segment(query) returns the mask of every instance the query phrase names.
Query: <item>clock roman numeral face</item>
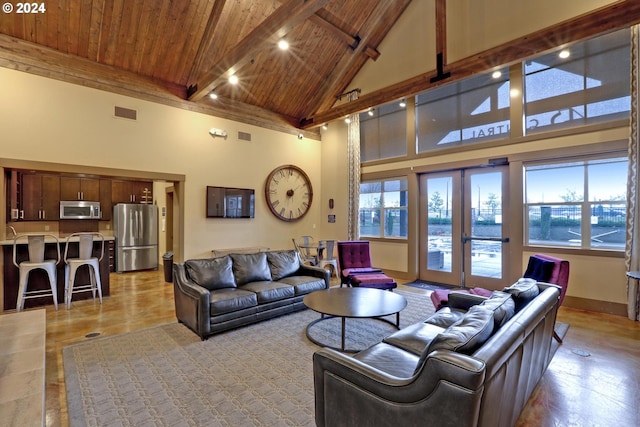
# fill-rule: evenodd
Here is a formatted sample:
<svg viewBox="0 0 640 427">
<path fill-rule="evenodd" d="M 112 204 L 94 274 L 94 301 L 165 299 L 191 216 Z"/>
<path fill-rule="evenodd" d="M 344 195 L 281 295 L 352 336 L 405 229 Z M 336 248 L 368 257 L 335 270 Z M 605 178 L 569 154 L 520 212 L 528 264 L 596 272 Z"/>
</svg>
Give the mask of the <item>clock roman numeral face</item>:
<svg viewBox="0 0 640 427">
<path fill-rule="evenodd" d="M 273 214 L 280 219 L 287 221 L 294 221 L 303 217 L 308 211 L 311 205 L 313 194 L 310 180 L 304 171 L 297 167 L 292 165 L 287 165 L 274 169 L 267 179 L 265 187 L 265 194 L 268 206 Z"/>
</svg>

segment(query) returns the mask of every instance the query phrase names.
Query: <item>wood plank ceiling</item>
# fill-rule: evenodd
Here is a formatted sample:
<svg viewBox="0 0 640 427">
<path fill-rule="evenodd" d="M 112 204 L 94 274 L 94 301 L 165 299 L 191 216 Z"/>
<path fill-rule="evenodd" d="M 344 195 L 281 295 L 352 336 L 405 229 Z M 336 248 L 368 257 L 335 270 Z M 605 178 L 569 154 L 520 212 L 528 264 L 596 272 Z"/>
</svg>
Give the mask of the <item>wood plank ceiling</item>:
<svg viewBox="0 0 640 427">
<path fill-rule="evenodd" d="M 451 64 L 446 64 L 446 0 L 437 0 L 436 46 L 443 60 L 438 68 L 373 93 L 363 94 L 356 102 L 336 104 L 336 100 L 365 63 L 377 59 L 379 45 L 412 0 L 59 0 L 44 2 L 46 13 L 4 13 L 0 15 L 0 66 L 18 70 L 291 133 L 303 132 L 305 136 L 319 138 L 317 126 L 348 114 L 418 93 L 436 85 L 448 83 L 497 66 L 511 64 L 554 47 L 640 22 L 640 0 L 621 0 L 587 14 L 525 36 Z M 283 36 L 291 46 L 287 51 L 280 51 L 275 45 Z M 230 84 L 227 78 L 233 74 L 239 78 L 238 85 Z M 208 96 L 213 90 L 219 96 L 215 101 Z M 440 80 L 433 76 L 451 76 Z"/>
<path fill-rule="evenodd" d="M 411 0 L 179 0 L 61 0 L 57 2 L 45 2 L 46 13 L 4 14 L 0 20 L 0 65 L 129 94 L 133 92 L 152 100 L 169 96 L 192 104 L 188 108 L 250 122 L 268 122 L 268 126 L 285 125 L 293 129 L 300 126 L 301 119 L 313 115 L 321 108 L 329 108 L 366 61 L 377 56 L 376 48 Z M 277 42 L 284 37 L 291 47 L 286 51 L 278 49 Z M 229 84 L 228 77 L 233 74 L 239 78 L 238 85 Z M 206 96 L 213 91 L 219 96 L 215 101 Z"/>
</svg>

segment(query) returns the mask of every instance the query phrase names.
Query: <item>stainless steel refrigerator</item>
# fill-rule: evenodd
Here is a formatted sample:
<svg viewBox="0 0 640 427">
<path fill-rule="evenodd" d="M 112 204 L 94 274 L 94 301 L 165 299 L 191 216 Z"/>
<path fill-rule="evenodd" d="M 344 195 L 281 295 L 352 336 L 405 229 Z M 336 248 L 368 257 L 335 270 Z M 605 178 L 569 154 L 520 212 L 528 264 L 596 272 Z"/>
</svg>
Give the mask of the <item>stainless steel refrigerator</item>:
<svg viewBox="0 0 640 427">
<path fill-rule="evenodd" d="M 113 216 L 116 256 L 116 272 L 122 272 L 158 268 L 158 209 L 156 205 L 136 204 L 116 204 L 114 208 Z"/>
</svg>

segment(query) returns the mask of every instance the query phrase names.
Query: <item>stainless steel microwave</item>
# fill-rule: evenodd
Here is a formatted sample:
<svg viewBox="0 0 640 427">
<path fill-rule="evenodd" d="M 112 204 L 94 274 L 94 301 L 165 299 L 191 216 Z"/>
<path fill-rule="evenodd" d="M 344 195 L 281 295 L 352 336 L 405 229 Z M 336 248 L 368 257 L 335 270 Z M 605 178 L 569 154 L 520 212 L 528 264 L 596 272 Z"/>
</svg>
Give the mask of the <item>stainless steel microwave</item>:
<svg viewBox="0 0 640 427">
<path fill-rule="evenodd" d="M 60 201 L 60 219 L 100 219 L 101 217 L 100 202 L 80 201 Z"/>
</svg>

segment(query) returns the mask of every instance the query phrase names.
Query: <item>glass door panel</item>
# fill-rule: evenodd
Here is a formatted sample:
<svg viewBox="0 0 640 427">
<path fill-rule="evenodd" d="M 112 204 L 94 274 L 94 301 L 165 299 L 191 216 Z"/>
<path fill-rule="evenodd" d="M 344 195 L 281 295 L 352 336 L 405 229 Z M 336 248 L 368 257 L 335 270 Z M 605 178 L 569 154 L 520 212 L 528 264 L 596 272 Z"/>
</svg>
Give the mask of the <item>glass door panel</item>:
<svg viewBox="0 0 640 427">
<path fill-rule="evenodd" d="M 503 205 L 506 206 L 506 167 L 488 168 L 450 171 L 442 173 L 424 174 L 420 179 L 420 259 L 419 278 L 426 281 L 457 286 L 474 287 L 478 286 L 497 289 L 502 286 L 502 280 L 507 263 L 505 247 L 509 240 L 503 234 Z"/>
<path fill-rule="evenodd" d="M 461 266 L 460 258 L 461 246 L 461 225 L 462 221 L 460 197 L 453 197 L 456 193 L 460 194 L 461 182 L 461 175 L 458 170 L 451 173 L 423 175 L 420 182 L 421 200 L 421 235 L 426 237 L 421 239 L 420 256 L 420 279 L 457 286 L 460 282 Z"/>
<path fill-rule="evenodd" d="M 465 224 L 463 232 L 464 252 L 464 268 L 463 283 L 468 287 L 482 286 L 493 288 L 500 287 L 504 269 L 503 249 L 508 240 L 503 234 L 503 206 L 505 202 L 505 179 L 506 169 L 500 168 L 493 168 L 489 170 L 480 169 L 466 170 L 464 182 L 465 212 Z"/>
</svg>

